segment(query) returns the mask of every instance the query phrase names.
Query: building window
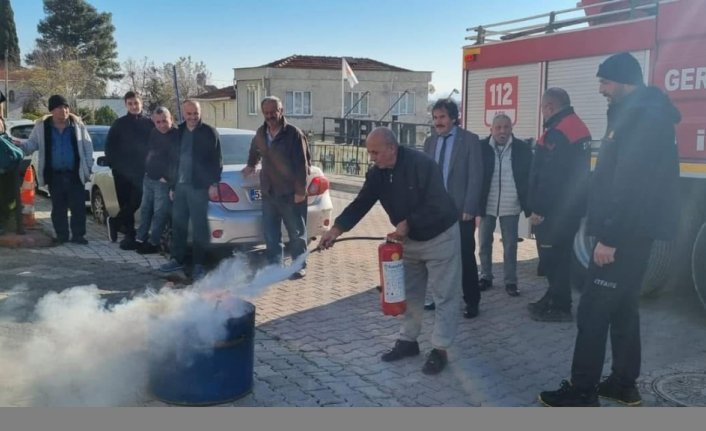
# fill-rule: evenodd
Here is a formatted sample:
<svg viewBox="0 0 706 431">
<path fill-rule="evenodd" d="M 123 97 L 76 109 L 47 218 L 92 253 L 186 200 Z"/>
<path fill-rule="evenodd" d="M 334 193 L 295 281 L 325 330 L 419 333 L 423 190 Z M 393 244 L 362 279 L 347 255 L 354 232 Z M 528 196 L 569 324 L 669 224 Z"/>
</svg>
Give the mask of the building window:
<svg viewBox="0 0 706 431">
<path fill-rule="evenodd" d="M 391 103 L 395 103 L 396 100 L 398 102 L 393 108 L 391 112 L 394 115 L 413 115 L 415 112 L 415 94 L 408 92 L 403 95 L 404 92 L 396 92 L 392 94 Z"/>
<path fill-rule="evenodd" d="M 311 116 L 311 91 L 286 91 L 285 110 L 285 115 L 302 116 Z"/>
<path fill-rule="evenodd" d="M 344 101 L 345 111 L 344 113 L 348 113 L 353 116 L 357 115 L 360 116 L 368 116 L 368 104 L 369 94 L 362 92 L 346 92 Z M 351 106 L 353 108 L 351 111 Z"/>
<path fill-rule="evenodd" d="M 9 90 L 8 93 L 8 99 L 9 103 L 15 103 L 15 91 L 13 90 Z"/>
<path fill-rule="evenodd" d="M 251 86 L 247 88 L 247 111 L 249 115 L 258 115 L 258 94 L 257 87 Z"/>
<path fill-rule="evenodd" d="M 223 119 L 226 119 L 226 103 L 223 103 Z"/>
</svg>

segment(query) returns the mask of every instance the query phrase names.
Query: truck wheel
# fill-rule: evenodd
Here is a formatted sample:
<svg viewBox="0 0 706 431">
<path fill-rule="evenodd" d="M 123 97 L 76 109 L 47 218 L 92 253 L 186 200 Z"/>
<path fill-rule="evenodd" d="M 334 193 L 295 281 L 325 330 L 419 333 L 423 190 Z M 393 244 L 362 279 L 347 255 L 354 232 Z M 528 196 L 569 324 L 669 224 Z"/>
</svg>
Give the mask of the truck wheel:
<svg viewBox="0 0 706 431">
<path fill-rule="evenodd" d="M 652 246 L 647 269 L 643 277 L 642 292 L 642 296 L 651 296 L 657 294 L 668 282 L 672 273 L 672 263 L 674 256 L 674 242 L 655 241 Z"/>
<path fill-rule="evenodd" d="M 701 227 L 696 237 L 692 253 L 691 265 L 693 282 L 697 293 L 704 307 L 706 307 L 706 227 L 706 223 L 701 226 Z"/>
<path fill-rule="evenodd" d="M 657 241 L 653 243 L 650 256 L 647 270 L 643 279 L 642 290 L 641 292 L 642 296 L 648 296 L 657 293 L 667 282 L 671 273 L 671 264 L 673 257 L 674 242 Z M 571 271 L 571 283 L 573 288 L 578 291 L 581 290 L 588 266 L 592 258 L 592 254 L 595 243 L 595 238 L 587 235 L 586 230 L 586 219 L 584 218 L 581 223 L 579 229 L 575 235 L 573 248 L 574 252 Z"/>
<path fill-rule="evenodd" d="M 579 228 L 574 238 L 572 262 L 570 272 L 570 281 L 572 288 L 576 291 L 581 292 L 584 282 L 589 264 L 592 257 L 592 253 L 595 243 L 595 238 L 586 234 L 586 218 L 582 218 Z"/>
</svg>

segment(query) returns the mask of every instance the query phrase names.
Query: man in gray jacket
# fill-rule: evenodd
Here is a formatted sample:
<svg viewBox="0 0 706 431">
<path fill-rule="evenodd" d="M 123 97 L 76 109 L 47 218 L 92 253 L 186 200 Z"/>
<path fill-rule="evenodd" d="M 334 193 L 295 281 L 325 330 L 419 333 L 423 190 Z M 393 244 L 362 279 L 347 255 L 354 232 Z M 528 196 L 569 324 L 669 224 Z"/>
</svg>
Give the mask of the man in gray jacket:
<svg viewBox="0 0 706 431">
<path fill-rule="evenodd" d="M 85 238 L 86 230 L 85 184 L 90 178 L 93 162 L 93 146 L 86 127 L 78 116 L 70 114 L 68 101 L 62 95 L 52 95 L 48 101 L 48 107 L 51 114 L 37 121 L 28 140 L 20 146 L 27 156 L 39 150 L 37 177 L 40 186 L 48 185 L 52 204 L 51 217 L 56 236 L 55 241 L 60 244 L 69 241 L 69 228 L 68 209 L 71 211 L 70 229 L 71 233 L 71 242 L 79 244 L 88 244 Z"/>
<path fill-rule="evenodd" d="M 458 126 L 459 112 L 456 103 L 450 99 L 440 99 L 433 106 L 432 115 L 435 132 L 424 142 L 424 152 L 439 162 L 443 175 L 445 188 L 452 197 L 458 211 L 461 242 L 462 280 L 463 297 L 466 305 L 464 317 L 469 319 L 477 316 L 480 298 L 478 271 L 475 255 L 475 243 L 474 232 L 481 215 L 480 205 L 483 177 L 483 166 L 482 153 L 478 136 Z"/>
</svg>

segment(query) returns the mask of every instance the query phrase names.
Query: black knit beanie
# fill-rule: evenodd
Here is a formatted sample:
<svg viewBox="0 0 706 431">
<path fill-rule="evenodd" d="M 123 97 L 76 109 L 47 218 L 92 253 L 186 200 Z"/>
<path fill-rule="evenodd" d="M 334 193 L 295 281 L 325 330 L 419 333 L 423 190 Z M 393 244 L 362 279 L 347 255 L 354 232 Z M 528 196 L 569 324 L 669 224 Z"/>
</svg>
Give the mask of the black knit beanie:
<svg viewBox="0 0 706 431">
<path fill-rule="evenodd" d="M 619 83 L 634 85 L 644 85 L 643 77 L 640 65 L 636 59 L 630 54 L 626 52 L 622 52 L 608 57 L 604 62 L 600 64 L 596 76 L 602 78 Z"/>
</svg>

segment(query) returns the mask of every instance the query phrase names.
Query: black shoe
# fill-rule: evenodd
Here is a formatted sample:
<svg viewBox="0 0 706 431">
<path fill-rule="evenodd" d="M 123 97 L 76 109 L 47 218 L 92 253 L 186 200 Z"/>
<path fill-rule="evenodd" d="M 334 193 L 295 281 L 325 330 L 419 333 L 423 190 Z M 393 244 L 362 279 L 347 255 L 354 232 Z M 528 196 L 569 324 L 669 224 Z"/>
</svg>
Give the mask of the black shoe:
<svg viewBox="0 0 706 431">
<path fill-rule="evenodd" d="M 112 217 L 108 216 L 107 218 L 106 216 L 106 222 L 108 237 L 111 242 L 116 242 L 117 240 L 118 234 L 118 230 L 115 221 L 116 220 Z"/>
<path fill-rule="evenodd" d="M 545 405 L 551 407 L 601 407 L 595 390 L 591 391 L 581 391 L 575 387 L 568 381 L 562 380 L 559 390 L 541 392 L 538 397 L 539 401 Z"/>
<path fill-rule="evenodd" d="M 129 237 L 125 237 L 120 243 L 120 249 L 125 250 L 134 250 L 136 249 L 138 244 L 137 243 L 133 238 Z"/>
<path fill-rule="evenodd" d="M 289 280 L 298 280 L 304 278 L 306 275 L 306 269 L 303 268 L 293 273 L 289 278 Z"/>
<path fill-rule="evenodd" d="M 434 375 L 440 373 L 444 369 L 448 362 L 446 350 L 432 349 L 428 356 L 427 360 L 422 369 L 422 373 L 429 375 Z"/>
<path fill-rule="evenodd" d="M 424 310 L 435 310 L 435 302 L 431 302 L 427 304 L 424 304 Z"/>
<path fill-rule="evenodd" d="M 52 238 L 52 243 L 55 245 L 60 245 L 66 243 L 68 240 L 68 238 L 60 237 L 54 237 L 56 238 Z"/>
<path fill-rule="evenodd" d="M 465 319 L 471 319 L 477 317 L 479 314 L 479 308 L 477 304 L 475 305 L 467 305 L 463 315 Z"/>
<path fill-rule="evenodd" d="M 88 244 L 88 240 L 87 240 L 82 236 L 78 237 L 75 237 L 71 239 L 71 242 L 77 244 L 83 245 L 87 245 Z"/>
<path fill-rule="evenodd" d="M 479 290 L 481 291 L 485 291 L 491 288 L 492 288 L 493 285 L 492 280 L 489 280 L 481 278 L 479 281 Z"/>
<path fill-rule="evenodd" d="M 160 251 L 160 247 L 158 245 L 154 245 L 147 241 L 143 242 L 138 246 L 136 250 L 138 254 L 155 254 L 159 252 Z"/>
<path fill-rule="evenodd" d="M 634 384 L 629 386 L 621 385 L 619 381 L 612 376 L 610 376 L 598 384 L 598 396 L 612 400 L 628 406 L 639 406 L 642 402 L 641 396 L 637 388 Z"/>
<path fill-rule="evenodd" d="M 516 284 L 507 284 L 505 287 L 506 293 L 510 296 L 516 297 L 520 295 L 519 289 L 518 288 Z"/>
<path fill-rule="evenodd" d="M 553 306 L 549 306 L 542 309 L 530 311 L 530 318 L 535 321 L 554 322 L 569 322 L 573 321 L 573 318 L 570 309 L 561 309 Z"/>
<path fill-rule="evenodd" d="M 530 312 L 538 312 L 550 307 L 551 303 L 551 298 L 549 294 L 545 293 L 539 301 L 528 303 L 527 307 Z"/>
<path fill-rule="evenodd" d="M 420 353 L 418 343 L 414 341 L 397 340 L 394 347 L 390 350 L 385 353 L 381 356 L 381 360 L 385 362 L 389 362 L 396 361 L 403 358 L 408 357 L 415 356 Z"/>
</svg>

